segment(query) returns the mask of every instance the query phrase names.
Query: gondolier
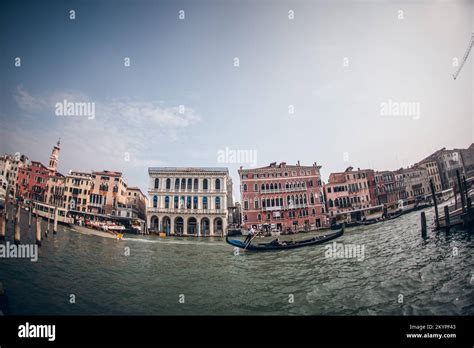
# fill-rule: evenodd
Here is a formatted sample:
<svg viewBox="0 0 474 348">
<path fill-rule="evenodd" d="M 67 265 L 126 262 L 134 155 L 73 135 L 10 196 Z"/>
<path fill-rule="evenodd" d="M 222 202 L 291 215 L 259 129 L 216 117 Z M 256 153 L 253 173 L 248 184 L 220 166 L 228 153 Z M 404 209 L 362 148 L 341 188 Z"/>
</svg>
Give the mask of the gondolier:
<svg viewBox="0 0 474 348">
<path fill-rule="evenodd" d="M 251 226 L 245 240 L 244 241 L 245 244 L 250 243 L 250 242 L 255 234 L 256 233 L 255 229 Z"/>
</svg>

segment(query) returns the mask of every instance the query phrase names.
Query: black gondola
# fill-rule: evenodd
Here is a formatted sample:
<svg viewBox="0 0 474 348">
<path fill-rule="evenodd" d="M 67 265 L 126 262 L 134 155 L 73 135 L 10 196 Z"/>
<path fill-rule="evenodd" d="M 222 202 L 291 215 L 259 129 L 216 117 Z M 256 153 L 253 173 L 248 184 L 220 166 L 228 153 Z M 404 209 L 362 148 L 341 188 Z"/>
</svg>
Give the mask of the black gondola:
<svg viewBox="0 0 474 348">
<path fill-rule="evenodd" d="M 344 224 L 346 228 L 351 227 L 353 227 L 358 226 L 358 222 L 354 221 L 347 223 L 340 223 L 332 224 L 330 228 L 332 229 L 330 230 L 339 230 L 343 228 L 343 226 Z"/>
<path fill-rule="evenodd" d="M 243 242 L 239 240 L 229 240 L 227 235 L 226 238 L 226 242 L 231 245 L 237 247 L 248 250 L 259 251 L 267 251 L 282 250 L 298 248 L 313 245 L 321 244 L 339 237 L 343 235 L 344 231 L 344 227 L 340 231 L 327 235 L 317 236 L 310 239 L 303 240 L 299 241 L 283 242 L 282 241 L 280 245 L 275 243 L 276 240 L 266 243 L 250 244 L 248 245 Z"/>
<path fill-rule="evenodd" d="M 370 219 L 372 220 L 358 221 L 357 220 L 357 224 L 360 225 L 371 225 L 381 221 L 374 219 Z"/>
</svg>

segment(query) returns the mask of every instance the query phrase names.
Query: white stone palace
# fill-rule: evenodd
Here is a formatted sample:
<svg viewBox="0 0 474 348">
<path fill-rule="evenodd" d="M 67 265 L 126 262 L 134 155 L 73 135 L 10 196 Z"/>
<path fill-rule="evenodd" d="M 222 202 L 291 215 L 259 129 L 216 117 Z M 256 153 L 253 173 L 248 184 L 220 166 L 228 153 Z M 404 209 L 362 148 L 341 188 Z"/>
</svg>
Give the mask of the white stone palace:
<svg viewBox="0 0 474 348">
<path fill-rule="evenodd" d="M 149 232 L 163 232 L 169 235 L 220 236 L 225 235 L 227 231 L 228 219 L 228 207 L 232 206 L 232 182 L 227 168 L 193 167 L 155 167 L 149 169 L 149 198 L 147 210 L 147 220 Z"/>
</svg>

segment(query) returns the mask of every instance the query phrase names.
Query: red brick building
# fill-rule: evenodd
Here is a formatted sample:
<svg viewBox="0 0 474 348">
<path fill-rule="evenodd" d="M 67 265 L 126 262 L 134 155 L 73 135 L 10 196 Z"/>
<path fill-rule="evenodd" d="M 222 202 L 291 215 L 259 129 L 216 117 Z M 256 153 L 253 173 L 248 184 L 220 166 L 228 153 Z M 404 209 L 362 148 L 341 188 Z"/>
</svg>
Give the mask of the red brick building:
<svg viewBox="0 0 474 348">
<path fill-rule="evenodd" d="M 18 179 L 17 177 L 18 189 L 17 194 L 22 197 L 26 199 L 34 200 L 39 201 L 45 201 L 46 195 L 46 188 L 50 174 L 49 169 L 41 163 L 36 161 L 32 161 L 30 167 L 20 168 L 18 172 Z"/>
<path fill-rule="evenodd" d="M 347 221 L 360 220 L 370 213 L 371 208 L 378 205 L 377 198 L 375 192 L 375 172 L 371 169 L 359 169 L 354 171 L 352 167 L 348 167 L 344 172 L 334 173 L 330 173 L 328 184 L 325 185 L 325 190 L 327 206 L 329 214 L 332 218 L 339 216 L 351 216 Z"/>
<path fill-rule="evenodd" d="M 259 228 L 270 227 L 285 231 L 289 228 L 295 229 L 324 227 L 328 225 L 324 201 L 323 191 L 320 173 L 320 167 L 315 163 L 311 166 L 301 166 L 299 162 L 295 165 L 288 165 L 284 162 L 279 164 L 275 162 L 265 167 L 250 169 L 239 169 L 239 175 L 241 180 L 242 220 L 244 228 L 255 226 Z"/>
</svg>

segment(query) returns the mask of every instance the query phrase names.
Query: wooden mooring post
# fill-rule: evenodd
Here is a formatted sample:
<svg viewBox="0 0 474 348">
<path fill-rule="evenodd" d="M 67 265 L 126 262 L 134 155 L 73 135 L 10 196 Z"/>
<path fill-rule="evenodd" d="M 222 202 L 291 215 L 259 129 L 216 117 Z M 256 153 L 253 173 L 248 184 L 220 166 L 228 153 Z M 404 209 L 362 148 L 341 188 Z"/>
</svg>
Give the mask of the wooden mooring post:
<svg viewBox="0 0 474 348">
<path fill-rule="evenodd" d="M 450 229 L 450 222 L 449 207 L 446 205 L 445 207 L 444 205 L 445 222 L 445 231 L 448 233 Z"/>
<path fill-rule="evenodd" d="M 461 200 L 462 211 L 465 212 L 466 209 L 465 204 L 465 200 L 463 187 L 460 176 L 459 170 L 456 170 L 456 174 L 458 186 L 458 190 L 460 194 Z"/>
<path fill-rule="evenodd" d="M 41 246 L 41 219 L 42 219 L 37 213 L 36 215 L 36 220 L 35 218 L 36 227 L 35 232 L 36 230 L 36 244 L 39 246 Z"/>
<path fill-rule="evenodd" d="M 427 238 L 427 230 L 426 217 L 425 212 L 421 212 L 421 226 L 422 238 Z"/>
<path fill-rule="evenodd" d="M 437 202 L 435 189 L 434 184 L 432 179 L 430 179 L 430 185 L 432 196 L 434 206 L 435 210 L 435 221 L 436 229 L 439 229 L 439 218 Z M 425 229 L 426 227 L 426 220 L 425 222 Z"/>
<path fill-rule="evenodd" d="M 58 217 L 58 210 L 56 206 L 54 210 L 54 214 L 53 231 L 53 235 L 56 235 L 57 233 Z"/>
<path fill-rule="evenodd" d="M 0 241 L 4 241 L 5 239 L 6 220 L 5 217 L 6 211 L 5 213 L 5 208 L 4 208 L 0 210 Z"/>
<path fill-rule="evenodd" d="M 20 216 L 21 210 L 19 202 L 18 204 L 17 202 L 15 214 L 14 233 L 14 243 L 19 246 L 21 238 L 20 229 L 20 220 L 21 220 Z"/>
</svg>

